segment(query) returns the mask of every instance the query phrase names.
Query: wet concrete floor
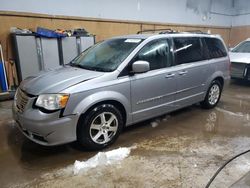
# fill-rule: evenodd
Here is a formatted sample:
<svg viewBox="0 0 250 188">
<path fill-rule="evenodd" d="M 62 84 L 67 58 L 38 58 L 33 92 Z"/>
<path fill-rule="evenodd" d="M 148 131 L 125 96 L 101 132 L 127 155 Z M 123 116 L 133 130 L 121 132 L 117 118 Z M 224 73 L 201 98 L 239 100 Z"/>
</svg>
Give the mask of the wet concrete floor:
<svg viewBox="0 0 250 188">
<path fill-rule="evenodd" d="M 202 110 L 198 104 L 173 113 L 144 122 L 128 128 L 123 132 L 116 143 L 104 151 L 106 151 L 122 147 L 137 146 L 132 151 L 130 156 L 117 164 L 102 166 L 92 169 L 78 175 L 74 175 L 72 171 L 72 166 L 75 160 L 86 160 L 95 155 L 97 152 L 84 151 L 74 143 L 55 147 L 44 147 L 36 144 L 28 140 L 20 133 L 12 119 L 11 110 L 12 101 L 0 102 L 0 179 L 1 187 L 151 187 L 204 187 L 214 173 L 226 160 L 235 155 L 250 148 L 250 84 L 238 82 L 232 82 L 230 86 L 224 92 L 220 102 L 216 108 L 211 110 Z M 246 154 L 231 163 L 220 173 L 211 186 L 212 187 L 229 187 L 246 174 L 250 169 L 250 154 Z"/>
</svg>

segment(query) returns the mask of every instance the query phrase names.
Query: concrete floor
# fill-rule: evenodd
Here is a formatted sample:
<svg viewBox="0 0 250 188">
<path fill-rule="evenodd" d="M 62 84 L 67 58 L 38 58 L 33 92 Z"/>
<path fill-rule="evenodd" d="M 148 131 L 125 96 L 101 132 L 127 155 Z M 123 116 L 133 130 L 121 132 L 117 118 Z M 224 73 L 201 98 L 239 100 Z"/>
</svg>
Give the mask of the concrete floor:
<svg viewBox="0 0 250 188">
<path fill-rule="evenodd" d="M 19 132 L 12 119 L 11 110 L 12 101 L 0 102 L 0 179 L 1 187 L 31 187 L 35 186 L 44 187 L 159 187 L 204 187 L 216 170 L 228 159 L 232 156 L 250 148 L 250 84 L 246 84 L 238 82 L 233 82 L 223 94 L 221 101 L 215 109 L 209 110 L 202 109 L 197 105 L 192 106 L 171 114 L 138 124 L 125 130 L 119 138 L 117 142 L 105 150 L 110 150 L 122 147 L 128 147 L 136 145 L 136 149 L 133 149 L 129 157 L 115 165 L 103 166 L 92 169 L 78 175 L 73 175 L 72 170 L 72 165 L 75 160 L 87 160 L 98 152 L 89 152 L 81 150 L 75 143 L 56 147 L 44 147 L 36 144 L 28 140 Z M 246 174 L 250 169 L 250 155 L 246 154 L 228 165 L 219 175 L 215 180 L 211 187 L 228 187 L 232 185 Z"/>
</svg>

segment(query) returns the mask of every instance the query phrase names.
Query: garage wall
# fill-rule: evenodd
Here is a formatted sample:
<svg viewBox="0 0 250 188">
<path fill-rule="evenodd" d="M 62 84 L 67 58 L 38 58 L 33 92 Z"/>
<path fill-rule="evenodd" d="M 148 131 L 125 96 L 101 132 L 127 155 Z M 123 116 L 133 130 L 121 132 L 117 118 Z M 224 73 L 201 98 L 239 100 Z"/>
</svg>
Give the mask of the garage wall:
<svg viewBox="0 0 250 188">
<path fill-rule="evenodd" d="M 40 1 L 34 0 L 1 0 L 0 10 L 5 11 L 11 11 L 35 13 L 53 15 L 73 16 L 89 18 L 94 18 L 136 21 L 149 22 L 174 23 L 182 24 L 199 25 L 224 26 L 231 26 L 231 16 L 227 16 L 231 13 L 232 4 L 233 0 L 177 0 L 133 0 L 104 0 L 76 0 L 72 1 L 64 0 L 57 1 L 45 0 Z"/>
<path fill-rule="evenodd" d="M 233 0 L 210 0 L 206 1 L 202 0 L 158 0 L 154 1 L 148 0 L 115 0 L 117 1 L 109 0 L 95 0 L 89 1 L 79 0 L 69 1 L 63 0 L 57 1 L 45 0 L 41 1 L 33 0 L 0 0 L 0 21 L 1 25 L 0 30 L 0 41 L 3 46 L 5 56 L 7 60 L 13 57 L 11 50 L 11 45 L 9 33 L 11 27 L 27 28 L 35 31 L 38 26 L 52 29 L 56 29 L 60 28 L 65 29 L 79 28 L 83 27 L 91 33 L 96 35 L 97 42 L 113 36 L 127 34 L 133 34 L 142 29 L 151 29 L 170 28 L 181 31 L 194 30 L 200 30 L 222 35 L 228 45 L 230 38 L 230 34 L 232 6 Z"/>
<path fill-rule="evenodd" d="M 250 25 L 250 4 L 249 0 L 234 0 L 233 9 L 233 15 L 234 15 L 232 19 L 232 26 L 234 27 L 239 26 L 243 26 Z"/>
<path fill-rule="evenodd" d="M 231 33 L 230 36 L 230 45 L 233 46 L 234 46 L 243 40 L 250 38 L 250 1 L 248 0 L 234 0 L 233 8 L 232 27 Z"/>
<path fill-rule="evenodd" d="M 200 30 L 206 32 L 210 31 L 211 33 L 220 34 L 224 39 L 227 44 L 229 42 L 230 28 L 228 27 L 223 27 L 199 25 L 168 24 L 147 22 L 142 22 L 122 21 L 102 19 L 91 19 L 79 17 L 57 16 L 53 16 L 38 14 L 28 13 L 0 12 L 0 19 L 1 23 L 0 32 L 0 42 L 3 46 L 4 50 L 4 54 L 7 60 L 13 57 L 11 47 L 11 42 L 9 33 L 11 27 L 27 28 L 35 31 L 38 26 L 53 29 L 61 28 L 66 29 L 79 28 L 83 27 L 84 28 L 91 33 L 96 35 L 96 40 L 98 41 L 118 35 L 134 34 L 141 30 L 148 29 L 152 29 L 171 28 L 175 30 L 183 31 L 192 30 Z"/>
<path fill-rule="evenodd" d="M 230 34 L 230 40 L 229 45 L 230 47 L 234 47 L 236 45 L 240 42 L 247 39 L 248 38 L 250 38 L 250 26 L 238 26 L 236 27 L 232 27 Z"/>
</svg>

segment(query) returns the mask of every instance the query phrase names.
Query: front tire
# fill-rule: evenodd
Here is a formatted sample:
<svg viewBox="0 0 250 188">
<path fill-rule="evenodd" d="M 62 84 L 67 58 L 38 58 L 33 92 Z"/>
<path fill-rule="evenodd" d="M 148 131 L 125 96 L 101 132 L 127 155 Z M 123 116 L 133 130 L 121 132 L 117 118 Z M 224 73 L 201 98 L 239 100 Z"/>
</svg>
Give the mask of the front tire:
<svg viewBox="0 0 250 188">
<path fill-rule="evenodd" d="M 211 84 L 208 90 L 205 98 L 204 101 L 201 102 L 201 106 L 206 109 L 210 109 L 215 107 L 219 101 L 221 96 L 222 89 L 222 85 L 221 84 L 218 80 L 214 80 Z"/>
<path fill-rule="evenodd" d="M 81 117 L 78 123 L 77 132 L 77 139 L 80 144 L 88 149 L 95 150 L 99 150 L 104 148 L 114 143 L 120 134 L 124 123 L 123 122 L 122 116 L 120 112 L 114 105 L 110 104 L 103 104 L 94 108 L 88 113 L 84 116 Z"/>
</svg>

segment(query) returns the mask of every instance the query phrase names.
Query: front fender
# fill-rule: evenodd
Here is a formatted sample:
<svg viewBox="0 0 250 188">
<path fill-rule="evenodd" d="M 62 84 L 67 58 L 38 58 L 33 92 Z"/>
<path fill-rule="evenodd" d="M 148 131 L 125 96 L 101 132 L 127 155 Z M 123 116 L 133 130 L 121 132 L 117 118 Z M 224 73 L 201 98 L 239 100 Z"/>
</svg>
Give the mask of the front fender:
<svg viewBox="0 0 250 188">
<path fill-rule="evenodd" d="M 131 120 L 130 115 L 129 117 L 130 111 L 130 103 L 128 98 L 120 93 L 113 91 L 100 91 L 96 93 L 94 93 L 92 94 L 83 99 L 76 107 L 73 112 L 75 114 L 82 114 L 84 113 L 90 108 L 96 104 L 100 102 L 111 100 L 112 100 L 116 101 L 120 103 L 124 106 L 127 116 L 127 122 L 130 122 Z"/>
</svg>

